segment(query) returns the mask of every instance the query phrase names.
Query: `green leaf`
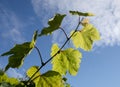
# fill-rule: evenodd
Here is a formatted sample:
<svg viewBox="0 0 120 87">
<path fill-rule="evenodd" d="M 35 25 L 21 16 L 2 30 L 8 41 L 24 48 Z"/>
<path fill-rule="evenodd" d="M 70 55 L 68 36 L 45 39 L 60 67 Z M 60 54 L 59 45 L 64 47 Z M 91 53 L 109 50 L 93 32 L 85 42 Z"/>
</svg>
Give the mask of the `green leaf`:
<svg viewBox="0 0 120 87">
<path fill-rule="evenodd" d="M 15 78 L 9 78 L 4 72 L 4 75 L 0 75 L 0 83 L 2 83 L 2 85 L 8 84 L 11 85 L 7 87 L 11 87 L 10 86 L 12 87 L 18 84 L 20 82 Z"/>
<path fill-rule="evenodd" d="M 26 73 L 29 78 L 31 78 L 33 75 L 35 76 L 31 79 L 33 80 L 35 78 L 37 78 L 35 80 L 34 81 L 36 85 L 37 85 L 37 84 L 39 80 L 40 79 L 35 77 L 38 77 L 36 76 L 40 76 L 40 72 L 38 72 L 34 75 L 34 74 L 35 73 L 38 69 L 40 67 L 36 66 L 32 66 L 32 67 L 28 69 Z"/>
<path fill-rule="evenodd" d="M 19 81 L 15 78 L 9 78 L 5 81 L 7 82 L 11 84 L 11 85 L 15 85 L 19 83 Z"/>
<path fill-rule="evenodd" d="M 1 84 L 0 82 L 0 87 L 16 87 L 9 84 L 10 83 L 3 82 Z"/>
<path fill-rule="evenodd" d="M 82 26 L 85 26 L 89 24 L 89 19 L 88 18 L 84 18 L 81 22 Z"/>
<path fill-rule="evenodd" d="M 69 11 L 72 15 L 76 15 L 83 16 L 94 16 L 94 14 L 92 13 L 88 13 L 90 12 L 86 13 L 85 13 L 77 11 Z"/>
<path fill-rule="evenodd" d="M 62 77 L 58 72 L 54 71 L 49 71 L 45 73 L 39 77 L 39 81 L 37 87 L 64 87 L 64 85 L 62 81 Z"/>
<path fill-rule="evenodd" d="M 36 86 L 34 87 L 63 87 L 62 78 L 62 76 L 57 72 L 53 71 L 49 71 L 45 73 L 41 75 L 40 76 L 40 72 L 36 73 L 32 80 L 34 81 L 32 82 L 34 82 Z M 38 67 L 36 66 L 31 67 L 29 70 L 28 68 L 27 75 L 30 77 L 37 71 Z"/>
<path fill-rule="evenodd" d="M 0 71 L 0 76 L 4 75 L 4 72 L 1 68 Z"/>
<path fill-rule="evenodd" d="M 70 87 L 70 85 L 71 84 L 67 83 L 67 78 L 65 77 L 63 77 L 64 87 Z"/>
<path fill-rule="evenodd" d="M 37 37 L 37 31 L 36 31 L 33 36 L 33 38 L 31 42 L 26 42 L 22 44 L 18 44 L 16 45 L 11 49 L 9 49 L 11 50 L 7 52 L 2 54 L 1 56 L 8 56 L 9 54 L 9 62 L 6 67 L 5 70 L 5 71 L 9 69 L 10 67 L 14 68 L 18 68 L 22 65 L 25 58 L 32 50 L 34 47 Z"/>
<path fill-rule="evenodd" d="M 81 60 L 80 60 L 82 57 L 82 55 L 79 51 L 72 48 L 69 48 L 65 50 L 61 50 L 59 54 L 58 54 L 52 59 L 53 69 L 53 70 L 58 72 L 63 75 L 65 75 L 67 71 L 72 75 L 76 75 L 80 66 L 80 64 Z M 54 44 L 52 47 L 51 52 L 52 50 L 51 55 L 52 57 L 55 53 L 56 55 L 56 53 L 59 49 L 59 46 L 58 48 L 57 44 Z"/>
<path fill-rule="evenodd" d="M 70 83 L 69 85 L 67 82 L 65 87 L 70 87 Z"/>
<path fill-rule="evenodd" d="M 88 51 L 92 49 L 93 42 L 97 40 L 100 40 L 100 35 L 98 31 L 93 25 L 89 24 L 85 25 L 87 26 L 84 26 L 82 30 L 78 31 L 76 31 L 74 35 L 71 37 L 73 38 L 71 38 L 73 43 L 76 48 L 80 48 L 79 47 L 85 50 L 86 51 Z M 74 31 L 71 32 L 71 33 L 72 34 Z"/>
<path fill-rule="evenodd" d="M 7 77 L 8 78 L 6 74 L 2 74 L 4 75 L 0 75 L 0 83 L 4 81 L 6 81 Z"/>
<path fill-rule="evenodd" d="M 39 36 L 51 34 L 52 32 L 58 29 L 59 29 L 60 26 L 63 19 L 66 15 L 64 14 L 65 15 L 57 14 L 53 17 L 55 18 L 50 19 L 48 22 L 48 24 L 49 26 L 42 29 L 41 34 L 40 32 Z"/>
<path fill-rule="evenodd" d="M 28 77 L 32 77 L 33 74 L 38 70 L 39 66 L 33 66 L 29 68 L 26 73 Z M 36 76 L 39 76 L 40 74 L 40 72 L 38 72 L 38 74 L 37 72 L 33 78 Z"/>
</svg>

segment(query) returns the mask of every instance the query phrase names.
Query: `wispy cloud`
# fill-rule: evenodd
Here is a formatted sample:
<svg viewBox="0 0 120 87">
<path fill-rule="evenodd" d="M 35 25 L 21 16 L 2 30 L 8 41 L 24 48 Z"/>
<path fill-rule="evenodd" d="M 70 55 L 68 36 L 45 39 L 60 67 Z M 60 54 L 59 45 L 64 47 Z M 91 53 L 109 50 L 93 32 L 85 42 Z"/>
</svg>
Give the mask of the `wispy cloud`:
<svg viewBox="0 0 120 87">
<path fill-rule="evenodd" d="M 16 69 L 10 68 L 7 72 L 8 76 L 18 78 L 23 78 L 24 76 L 18 71 Z"/>
<path fill-rule="evenodd" d="M 0 39 L 1 37 L 3 41 L 4 39 L 8 40 L 12 40 L 14 42 L 21 42 L 25 40 L 23 36 L 22 35 L 21 31 L 19 30 L 22 28 L 22 24 L 20 20 L 19 21 L 18 17 L 14 14 L 15 13 L 7 9 L 3 6 L 0 5 Z"/>
<path fill-rule="evenodd" d="M 47 23 L 47 21 L 51 16 L 57 12 L 64 13 L 68 13 L 69 10 L 75 10 L 87 12 L 91 12 L 95 14 L 96 16 L 92 18 L 91 17 L 91 22 L 97 27 L 101 34 L 101 40 L 95 44 L 98 46 L 106 46 L 120 45 L 120 12 L 120 4 L 119 6 L 120 0 L 87 0 L 32 0 L 32 4 L 35 12 L 40 18 L 43 22 L 43 23 Z M 69 25 L 65 25 L 63 26 L 68 26 L 67 31 L 69 31 L 74 28 L 70 25 L 75 24 L 75 20 L 72 18 L 68 17 L 66 22 L 64 23 L 66 24 L 68 23 Z M 59 38 L 59 36 L 61 32 L 60 31 L 56 31 L 53 35 L 53 42 L 57 42 L 60 43 L 63 39 L 64 38 Z"/>
<path fill-rule="evenodd" d="M 18 71 L 15 69 L 11 68 L 7 71 L 7 75 L 11 77 L 19 78 L 23 78 L 25 76 Z M 3 69 L 3 65 L 1 63 L 0 65 L 0 69 Z"/>
</svg>

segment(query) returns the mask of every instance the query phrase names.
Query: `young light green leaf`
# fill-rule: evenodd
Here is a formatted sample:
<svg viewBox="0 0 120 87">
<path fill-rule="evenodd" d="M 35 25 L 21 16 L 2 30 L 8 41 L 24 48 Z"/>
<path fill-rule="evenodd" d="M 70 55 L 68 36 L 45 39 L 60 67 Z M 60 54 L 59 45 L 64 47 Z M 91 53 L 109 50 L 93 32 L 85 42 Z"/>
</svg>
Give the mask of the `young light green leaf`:
<svg viewBox="0 0 120 87">
<path fill-rule="evenodd" d="M 77 11 L 69 11 L 72 15 L 76 15 L 83 16 L 94 16 L 94 14 L 92 13 L 88 13 L 90 12 L 86 13 L 85 13 Z"/>
<path fill-rule="evenodd" d="M 16 85 L 20 82 L 15 78 L 9 78 L 5 81 L 11 84 L 12 85 Z"/>
<path fill-rule="evenodd" d="M 0 83 L 4 83 L 4 82 L 9 84 L 12 85 L 16 86 L 14 85 L 16 85 L 20 82 L 15 78 L 12 78 L 8 77 L 4 72 L 4 75 L 0 75 Z M 12 86 L 10 86 L 12 87 L 14 87 Z"/>
<path fill-rule="evenodd" d="M 62 77 L 58 72 L 54 71 L 49 71 L 43 74 L 39 77 L 39 81 L 37 85 L 37 87 L 64 87 L 63 80 L 62 82 Z"/>
<path fill-rule="evenodd" d="M 6 74 L 2 74 L 1 76 L 0 74 L 0 83 L 4 81 L 6 81 L 7 77 L 8 78 Z"/>
<path fill-rule="evenodd" d="M 36 73 L 34 77 L 32 79 L 35 84 L 35 87 L 64 87 L 63 84 L 62 80 L 62 76 L 57 72 L 53 71 L 49 71 L 45 73 L 41 75 L 40 76 L 40 72 Z M 30 69 L 28 69 L 27 73 L 28 77 L 30 77 L 37 71 L 38 67 L 36 66 L 31 67 Z"/>
<path fill-rule="evenodd" d="M 52 59 L 53 69 L 53 70 L 58 72 L 62 75 L 65 75 L 67 71 L 72 75 L 76 75 L 80 66 L 80 62 L 81 62 L 82 55 L 79 51 L 72 48 L 69 48 L 65 50 L 61 50 L 59 54 L 58 54 Z M 54 44 L 52 47 L 51 52 L 52 50 L 51 55 L 52 56 L 59 50 L 59 46 L 58 48 L 57 44 Z"/>
<path fill-rule="evenodd" d="M 50 19 L 48 22 L 48 24 L 49 26 L 42 29 L 41 34 L 40 32 L 39 36 L 51 34 L 52 32 L 58 29 L 59 29 L 60 26 L 64 17 L 67 16 L 65 14 L 61 15 L 62 14 L 57 14 L 53 17 L 55 18 Z"/>
<path fill-rule="evenodd" d="M 100 40 L 100 35 L 98 31 L 93 25 L 89 24 L 85 25 L 87 26 L 84 26 L 82 30 L 75 32 L 75 33 L 72 38 L 71 38 L 73 43 L 76 48 L 80 48 L 79 47 L 85 50 L 86 51 L 88 51 L 92 49 L 93 42 L 97 40 Z M 72 34 L 74 31 L 71 32 L 71 33 Z"/>
<path fill-rule="evenodd" d="M 24 59 L 31 51 L 34 47 L 37 37 L 37 31 L 36 31 L 33 36 L 33 38 L 31 42 L 26 42 L 22 44 L 18 44 L 16 45 L 11 49 L 9 49 L 11 50 L 7 52 L 2 54 L 1 56 L 8 56 L 9 54 L 9 62 L 6 67 L 5 70 L 5 71 L 9 69 L 10 67 L 15 68 L 19 68 L 23 63 Z"/>
<path fill-rule="evenodd" d="M 33 75 L 35 76 L 31 79 L 33 80 L 34 78 L 37 78 L 35 80 L 34 81 L 35 85 L 37 85 L 39 80 L 40 79 L 35 77 L 38 77 L 36 76 L 40 76 L 40 72 L 38 72 L 34 75 L 35 74 L 34 73 L 38 70 L 39 67 L 37 66 L 33 66 L 29 68 L 26 73 L 29 78 L 31 78 Z"/>
<path fill-rule="evenodd" d="M 81 22 L 82 26 L 85 26 L 89 24 L 89 19 L 88 18 L 84 18 Z"/>
<path fill-rule="evenodd" d="M 29 68 L 26 73 L 28 77 L 32 77 L 33 74 L 37 71 L 39 67 L 37 66 L 33 66 Z M 39 73 L 38 71 L 33 78 L 34 80 L 34 77 L 39 76 L 40 75 L 40 71 Z"/>
</svg>

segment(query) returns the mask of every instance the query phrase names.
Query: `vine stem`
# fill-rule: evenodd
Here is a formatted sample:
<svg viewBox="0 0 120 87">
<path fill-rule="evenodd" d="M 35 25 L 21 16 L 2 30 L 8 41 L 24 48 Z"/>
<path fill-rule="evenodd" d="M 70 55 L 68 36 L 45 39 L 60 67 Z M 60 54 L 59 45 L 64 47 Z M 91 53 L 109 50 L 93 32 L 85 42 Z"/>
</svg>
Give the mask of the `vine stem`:
<svg viewBox="0 0 120 87">
<path fill-rule="evenodd" d="M 65 31 L 62 27 L 59 27 L 63 32 L 65 35 L 68 40 L 68 37 Z"/>
<path fill-rule="evenodd" d="M 29 79 L 29 80 L 26 82 L 29 83 L 31 81 L 35 80 L 37 78 L 41 75 L 37 76 L 34 79 L 32 79 L 39 70 L 42 69 L 47 63 L 52 60 L 52 58 L 54 58 L 62 49 L 75 33 L 78 30 L 79 26 L 81 24 L 81 21 L 84 19 L 82 18 L 82 20 L 80 20 L 80 16 L 79 16 L 79 21 L 75 29 L 75 31 L 68 37 L 67 40 L 64 42 L 64 44 L 61 46 L 61 48 L 51 57 L 45 63 L 43 63 L 43 65 L 40 66 L 38 69 Z M 32 80 L 31 79 L 32 79 Z"/>
<path fill-rule="evenodd" d="M 44 65 L 44 64 L 41 53 L 37 46 L 34 46 L 34 47 L 37 51 L 39 55 L 40 59 L 42 65 Z"/>
</svg>

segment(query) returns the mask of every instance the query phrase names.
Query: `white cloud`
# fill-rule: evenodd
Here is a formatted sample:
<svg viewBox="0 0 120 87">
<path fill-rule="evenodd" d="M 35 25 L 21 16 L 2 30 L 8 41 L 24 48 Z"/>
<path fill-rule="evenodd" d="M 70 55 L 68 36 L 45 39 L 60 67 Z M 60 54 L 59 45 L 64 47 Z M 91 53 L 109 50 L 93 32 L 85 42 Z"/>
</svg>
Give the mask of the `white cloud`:
<svg viewBox="0 0 120 87">
<path fill-rule="evenodd" d="M 21 31 L 19 30 L 22 28 L 22 24 L 20 20 L 18 18 L 12 11 L 8 10 L 2 6 L 0 6 L 1 7 L 0 12 L 0 36 L 2 39 L 3 41 L 4 39 L 8 40 L 8 39 L 13 41 L 14 42 L 21 42 L 25 40 L 23 36 L 22 35 Z"/>
<path fill-rule="evenodd" d="M 51 17 L 57 12 L 64 13 L 68 13 L 69 10 L 87 11 L 94 13 L 96 16 L 92 18 L 91 17 L 91 22 L 97 27 L 101 34 L 101 41 L 97 42 L 96 45 L 99 46 L 110 45 L 108 46 L 116 45 L 120 45 L 120 12 L 120 4 L 119 6 L 120 0 L 87 0 L 32 0 L 32 4 L 35 12 L 40 19 L 41 19 L 43 23 L 47 23 L 47 20 Z M 74 24 L 75 20 L 72 18 L 68 17 L 67 20 L 64 25 L 67 29 L 67 31 L 71 31 L 69 30 L 73 29 L 71 25 Z M 57 42 L 60 43 L 63 39 L 64 38 L 59 38 L 61 34 L 60 34 L 61 32 L 59 31 L 55 31 L 57 32 L 53 34 L 53 42 Z M 69 23 L 68 24 L 70 25 L 65 25 L 65 24 Z M 66 27 L 68 26 L 68 28 Z"/>
<path fill-rule="evenodd" d="M 15 69 L 11 68 L 7 71 L 7 75 L 11 77 L 18 78 L 23 78 L 25 76 L 18 71 Z M 1 63 L 0 65 L 0 69 L 3 69 L 3 65 Z M 25 73 L 25 70 L 21 70 L 24 71 Z"/>
<path fill-rule="evenodd" d="M 7 71 L 8 76 L 16 78 L 23 78 L 24 76 L 15 69 L 11 68 Z"/>
</svg>

